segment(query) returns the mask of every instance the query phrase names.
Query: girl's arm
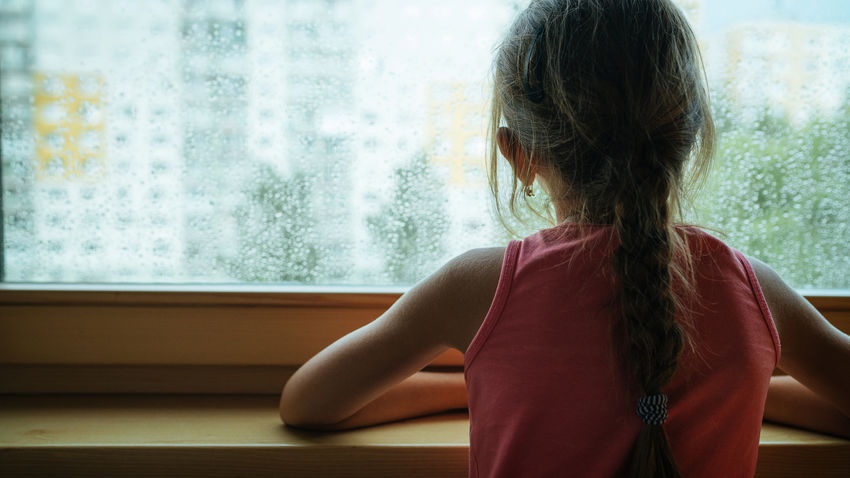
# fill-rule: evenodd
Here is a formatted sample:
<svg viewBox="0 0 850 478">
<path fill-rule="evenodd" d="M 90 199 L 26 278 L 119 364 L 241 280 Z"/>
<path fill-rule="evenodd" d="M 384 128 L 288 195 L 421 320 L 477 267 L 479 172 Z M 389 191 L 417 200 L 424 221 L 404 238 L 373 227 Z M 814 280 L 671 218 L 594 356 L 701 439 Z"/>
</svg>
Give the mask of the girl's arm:
<svg viewBox="0 0 850 478">
<path fill-rule="evenodd" d="M 335 429 L 350 428 L 438 412 L 450 409 L 467 407 L 463 374 L 417 373 L 450 347 L 465 351 L 464 339 L 469 336 L 470 317 L 484 317 L 492 300 L 498 280 L 504 248 L 472 250 L 452 260 L 438 271 L 414 286 L 377 319 L 341 338 L 310 359 L 291 376 L 281 393 L 280 416 L 284 423 L 297 427 L 317 429 Z"/>
<path fill-rule="evenodd" d="M 779 368 L 794 378 L 773 378 L 769 391 L 765 414 L 766 418 L 788 424 L 825 432 L 844 434 L 848 431 L 846 425 L 850 412 L 850 337 L 833 326 L 804 298 L 790 287 L 769 267 L 760 261 L 749 258 L 778 331 L 782 348 Z"/>
<path fill-rule="evenodd" d="M 465 409 L 467 405 L 467 395 L 463 372 L 418 372 L 393 387 L 349 417 L 337 423 L 309 427 L 313 429 L 330 430 L 343 430 L 438 413 L 455 409 Z"/>
<path fill-rule="evenodd" d="M 765 420 L 828 433 L 844 437 L 850 439 L 850 419 L 828 401 L 810 390 L 790 376 L 773 376 L 771 380 L 766 401 L 764 415 Z"/>
</svg>

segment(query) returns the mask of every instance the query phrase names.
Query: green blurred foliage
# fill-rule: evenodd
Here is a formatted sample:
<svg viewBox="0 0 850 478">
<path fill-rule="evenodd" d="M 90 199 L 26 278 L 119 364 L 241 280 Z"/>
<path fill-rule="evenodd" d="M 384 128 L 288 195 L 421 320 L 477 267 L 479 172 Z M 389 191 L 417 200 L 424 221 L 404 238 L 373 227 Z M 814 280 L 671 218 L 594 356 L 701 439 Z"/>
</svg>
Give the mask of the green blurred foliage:
<svg viewBox="0 0 850 478">
<path fill-rule="evenodd" d="M 283 177 L 270 166 L 264 164 L 259 166 L 251 183 L 253 189 L 249 190 L 238 210 L 239 251 L 235 259 L 219 259 L 225 264 L 225 268 L 232 277 L 243 282 L 265 282 L 314 283 L 321 280 L 326 275 L 315 218 L 310 201 L 313 180 L 307 173 L 297 172 L 289 177 Z"/>
<path fill-rule="evenodd" d="M 715 100 L 714 110 L 718 134 L 714 163 L 707 182 L 696 203 L 694 222 L 723 232 L 720 237 L 734 247 L 769 264 L 791 285 L 798 288 L 850 288 L 850 206 L 850 104 L 847 100 L 836 115 L 827 117 L 812 117 L 803 122 L 793 122 L 782 112 L 763 110 L 757 112 L 753 121 L 743 121 L 741 112 L 722 97 Z"/>
<path fill-rule="evenodd" d="M 763 109 L 746 119 L 742 108 L 720 95 L 715 96 L 713 106 L 717 131 L 717 146 L 712 170 L 688 220 L 709 228 L 732 246 L 769 264 L 794 287 L 805 289 L 850 289 L 850 102 L 846 101 L 836 114 L 792 122 L 785 113 Z M 316 208 L 308 198 L 317 179 L 301 172 L 285 178 L 268 166 L 260 166 L 236 218 L 239 222 L 240 244 L 237 259 L 222 259 L 230 275 L 239 281 L 315 283 L 326 281 L 330 273 L 326 250 L 321 249 Z M 395 284 L 413 284 L 435 270 L 446 259 L 450 217 L 446 187 L 423 152 L 393 171 L 392 192 L 376 213 L 367 218 L 367 230 L 381 259 L 385 280 Z M 531 211 L 551 211 L 549 201 L 542 189 L 535 186 L 535 197 L 518 197 L 519 219 L 503 209 L 504 227 L 497 227 L 493 243 L 503 245 L 510 239 L 520 238 L 553 224 Z M 503 167 L 502 189 L 510 188 L 510 171 Z"/>
<path fill-rule="evenodd" d="M 390 281 L 395 284 L 412 284 L 422 279 L 439 267 L 445 255 L 445 238 L 450 222 L 445 187 L 431 165 L 426 154 L 420 153 L 405 164 L 394 170 L 392 192 L 390 196 L 381 206 L 377 213 L 367 218 L 367 227 L 373 243 L 383 257 L 384 269 Z"/>
</svg>

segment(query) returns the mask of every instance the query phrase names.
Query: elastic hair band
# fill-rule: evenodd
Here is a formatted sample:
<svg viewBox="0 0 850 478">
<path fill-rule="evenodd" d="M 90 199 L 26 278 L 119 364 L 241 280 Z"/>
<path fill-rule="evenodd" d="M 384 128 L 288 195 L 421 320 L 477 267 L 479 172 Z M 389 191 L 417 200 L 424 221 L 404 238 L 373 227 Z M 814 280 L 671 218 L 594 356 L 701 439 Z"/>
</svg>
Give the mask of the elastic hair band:
<svg viewBox="0 0 850 478">
<path fill-rule="evenodd" d="M 529 100 L 534 103 L 541 103 L 544 97 L 543 80 L 543 70 L 539 61 L 537 66 L 536 73 L 537 86 L 532 89 L 529 79 L 529 69 L 533 53 L 536 45 L 542 36 L 544 31 L 544 26 L 542 23 L 536 30 L 535 35 L 529 47 L 525 63 L 524 76 L 524 91 Z"/>
<path fill-rule="evenodd" d="M 644 396 L 638 399 L 636 412 L 643 422 L 650 425 L 660 425 L 666 422 L 667 416 L 667 409 L 668 399 L 665 394 L 658 394 L 654 395 Z"/>
</svg>

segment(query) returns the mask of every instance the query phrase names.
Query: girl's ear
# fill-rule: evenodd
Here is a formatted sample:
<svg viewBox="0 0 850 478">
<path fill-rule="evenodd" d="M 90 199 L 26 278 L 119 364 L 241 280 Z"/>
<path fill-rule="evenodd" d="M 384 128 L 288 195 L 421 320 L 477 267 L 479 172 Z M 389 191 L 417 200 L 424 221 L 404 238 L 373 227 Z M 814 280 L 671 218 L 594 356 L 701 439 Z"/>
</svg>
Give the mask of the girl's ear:
<svg viewBox="0 0 850 478">
<path fill-rule="evenodd" d="M 517 151 L 518 147 L 515 137 L 512 131 L 505 127 L 499 127 L 497 134 L 497 142 L 501 153 L 509 162 L 514 169 L 517 169 L 517 153 L 522 153 Z"/>
<path fill-rule="evenodd" d="M 522 149 L 513 132 L 509 129 L 505 127 L 500 127 L 497 132 L 497 143 L 502 155 L 508 160 L 512 167 L 514 172 L 520 180 L 524 180 L 521 176 L 528 166 L 526 163 L 527 159 Z M 532 165 L 531 176 L 528 182 L 533 182 L 536 170 Z"/>
<path fill-rule="evenodd" d="M 499 144 L 499 150 L 508 161 L 514 169 L 516 171 L 521 171 L 525 165 L 525 157 L 513 131 L 501 125 L 496 133 L 496 140 Z"/>
</svg>

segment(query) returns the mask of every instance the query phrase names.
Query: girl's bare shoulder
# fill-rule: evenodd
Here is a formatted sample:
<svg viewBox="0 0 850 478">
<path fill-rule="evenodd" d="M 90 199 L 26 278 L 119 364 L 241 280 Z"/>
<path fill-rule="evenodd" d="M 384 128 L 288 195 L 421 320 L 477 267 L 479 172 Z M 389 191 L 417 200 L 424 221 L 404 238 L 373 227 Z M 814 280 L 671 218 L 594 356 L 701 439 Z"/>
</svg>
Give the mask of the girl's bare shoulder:
<svg viewBox="0 0 850 478">
<path fill-rule="evenodd" d="M 450 345 L 464 353 L 484 319 L 494 297 L 498 283 L 506 247 L 474 248 L 452 259 L 438 273 L 444 283 L 445 300 L 441 300 L 437 313 L 444 315 L 447 320 Z"/>
<path fill-rule="evenodd" d="M 791 287 L 769 266 L 754 258 L 747 257 L 757 278 L 777 330 L 781 345 L 781 358 L 778 367 L 792 376 L 804 385 L 826 399 L 850 417 L 850 390 L 847 379 L 850 375 L 850 337 L 835 327 L 807 300 Z"/>
</svg>

